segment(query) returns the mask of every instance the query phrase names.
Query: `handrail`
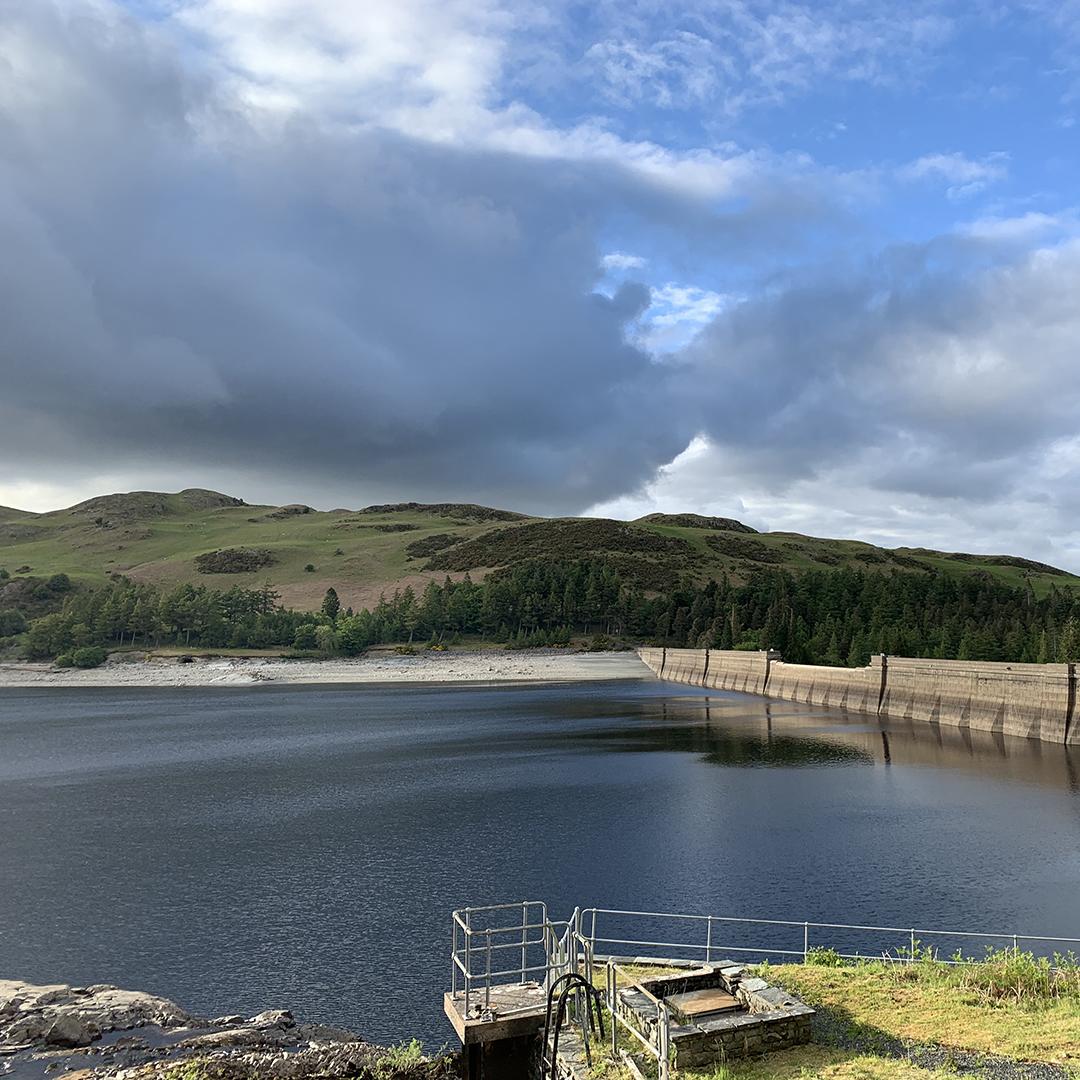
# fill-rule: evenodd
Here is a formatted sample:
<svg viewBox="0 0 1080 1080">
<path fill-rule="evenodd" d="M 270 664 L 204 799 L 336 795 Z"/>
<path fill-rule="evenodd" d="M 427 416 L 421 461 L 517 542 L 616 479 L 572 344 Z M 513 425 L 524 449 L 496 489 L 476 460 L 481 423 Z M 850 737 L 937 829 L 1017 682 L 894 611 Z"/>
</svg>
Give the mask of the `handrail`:
<svg viewBox="0 0 1080 1080">
<path fill-rule="evenodd" d="M 557 976 L 576 968 L 577 949 L 571 944 L 576 914 L 566 921 L 550 920 L 546 903 L 542 901 L 519 902 L 467 907 L 452 911 L 451 995 L 457 997 L 460 981 L 463 991 L 464 1017 L 471 1017 L 476 995 L 481 994 L 484 1014 L 491 1011 L 491 993 L 493 986 L 515 982 L 524 985 L 532 979 L 545 987 Z M 495 956 L 508 948 L 520 952 L 520 963 L 513 967 L 501 967 L 495 961 Z M 502 1015 L 508 1015 L 528 1009 L 512 1008 L 501 1010 Z M 503 921 L 520 911 L 521 917 L 512 922 Z"/>
<path fill-rule="evenodd" d="M 1061 945 L 1080 947 L 1080 938 L 1062 936 L 988 932 L 770 919 L 618 909 L 586 908 L 578 913 L 577 926 L 579 935 L 597 957 L 612 954 L 602 946 L 626 946 L 650 949 L 679 950 L 710 962 L 718 952 L 807 958 L 812 949 L 830 948 L 837 944 L 834 937 L 826 935 L 811 943 L 811 930 L 851 931 L 864 934 L 902 935 L 904 943 L 896 942 L 882 953 L 882 959 L 911 961 L 914 957 L 920 940 L 927 938 L 950 939 L 1004 943 L 1018 950 L 1021 944 L 1034 946 Z M 704 924 L 705 940 L 670 941 L 634 936 L 606 936 L 597 929 L 598 918 L 605 916 L 626 920 L 663 920 L 665 925 L 675 922 Z M 775 940 L 758 944 L 727 944 L 715 940 L 714 929 L 726 925 L 771 927 L 798 930 L 802 940 L 794 947 L 785 947 L 785 942 Z M 834 948 L 839 957 L 851 959 L 864 959 L 871 954 Z M 629 927 L 620 927 L 625 934 Z"/>
<path fill-rule="evenodd" d="M 911 933 L 911 927 L 897 927 L 787 920 L 782 920 L 696 914 L 597 908 L 584 908 L 580 913 L 583 922 L 586 916 L 609 915 L 721 922 L 779 926 L 829 928 L 902 933 Z M 915 927 L 915 933 L 949 936 L 960 936 L 1028 940 L 1080 944 L 1080 938 L 1039 935 L 929 929 Z"/>
<path fill-rule="evenodd" d="M 617 985 L 619 965 L 608 960 L 605 964 L 605 993 L 607 1007 L 612 1018 L 612 1029 L 611 1046 L 613 1057 L 617 1051 L 617 1025 L 621 1024 L 634 1036 L 657 1061 L 658 1080 L 668 1080 L 670 1067 L 670 1010 L 665 1004 L 636 982 L 632 984 L 636 990 L 644 995 L 655 1004 L 657 1011 L 657 1039 L 655 1043 L 643 1032 L 639 1031 L 619 1010 L 617 997 L 618 993 Z"/>
</svg>

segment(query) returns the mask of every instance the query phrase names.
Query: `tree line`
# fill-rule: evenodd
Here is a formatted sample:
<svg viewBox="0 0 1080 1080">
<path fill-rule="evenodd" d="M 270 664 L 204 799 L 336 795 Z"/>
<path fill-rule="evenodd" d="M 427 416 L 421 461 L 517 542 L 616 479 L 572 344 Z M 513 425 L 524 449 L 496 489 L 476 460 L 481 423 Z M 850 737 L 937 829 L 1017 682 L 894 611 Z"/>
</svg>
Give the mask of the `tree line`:
<svg viewBox="0 0 1080 1080">
<path fill-rule="evenodd" d="M 788 661 L 862 666 L 873 653 L 954 659 L 1044 662 L 1080 659 L 1080 603 L 1067 586 L 1038 597 L 1029 584 L 1014 588 L 986 576 L 904 572 L 880 573 L 851 569 L 808 572 L 797 577 L 785 571 L 763 569 L 741 584 L 724 577 L 701 585 L 687 584 L 666 595 L 648 595 L 603 559 L 527 562 L 489 575 L 484 581 L 432 581 L 419 593 L 407 587 L 358 612 L 342 607 L 335 590 L 329 589 L 317 613 L 283 607 L 274 588 L 220 590 L 183 584 L 166 589 L 121 579 L 99 590 L 76 590 L 67 594 L 61 610 L 27 622 L 19 613 L 0 611 L 0 633 L 17 634 L 32 657 L 53 657 L 86 647 L 179 645 L 185 647 L 291 648 L 300 651 L 353 655 L 381 643 L 440 643 L 471 636 L 516 647 L 569 643 L 572 636 L 602 635 L 671 646 L 779 650 Z"/>
</svg>

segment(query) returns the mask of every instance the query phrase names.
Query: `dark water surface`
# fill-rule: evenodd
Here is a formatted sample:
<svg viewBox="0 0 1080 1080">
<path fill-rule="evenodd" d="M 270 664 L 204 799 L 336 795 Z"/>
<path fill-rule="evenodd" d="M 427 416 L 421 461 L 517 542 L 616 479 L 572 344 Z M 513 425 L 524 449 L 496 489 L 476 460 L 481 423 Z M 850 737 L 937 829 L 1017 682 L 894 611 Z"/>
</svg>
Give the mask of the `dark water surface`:
<svg viewBox="0 0 1080 1080">
<path fill-rule="evenodd" d="M 441 1016 L 441 993 L 448 981 L 449 911 L 463 904 L 542 897 L 561 918 L 576 904 L 789 919 L 951 927 L 1080 937 L 1080 760 L 1059 747 L 919 725 L 888 724 L 797 705 L 658 682 L 629 680 L 577 685 L 485 687 L 272 687 L 213 689 L 41 689 L 0 691 L 0 976 L 78 983 L 107 982 L 160 992 L 205 1015 L 281 1006 L 386 1041 L 419 1035 L 437 1045 L 452 1036 Z"/>
</svg>

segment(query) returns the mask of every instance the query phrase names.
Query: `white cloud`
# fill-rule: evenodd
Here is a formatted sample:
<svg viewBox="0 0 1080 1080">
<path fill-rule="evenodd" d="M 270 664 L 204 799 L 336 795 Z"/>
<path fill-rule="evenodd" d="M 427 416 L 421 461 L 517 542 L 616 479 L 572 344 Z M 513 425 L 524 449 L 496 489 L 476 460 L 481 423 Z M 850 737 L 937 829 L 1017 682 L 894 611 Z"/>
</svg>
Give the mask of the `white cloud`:
<svg viewBox="0 0 1080 1080">
<path fill-rule="evenodd" d="M 732 298 L 710 290 L 690 285 L 669 282 L 651 290 L 650 304 L 640 319 L 640 329 L 636 339 L 645 347 L 656 354 L 673 353 L 682 348 L 705 326 L 709 323 L 728 305 L 733 302 Z"/>
<path fill-rule="evenodd" d="M 881 490 L 870 463 L 859 456 L 849 465 L 840 465 L 778 485 L 747 474 L 743 458 L 735 451 L 699 435 L 640 491 L 593 506 L 587 513 L 629 520 L 654 512 L 675 513 L 687 512 L 734 518 L 762 531 L 787 531 L 812 536 L 860 540 L 886 547 L 925 547 L 990 554 L 1018 554 L 1080 573 L 1080 537 L 1067 524 L 1072 507 L 1063 507 L 1054 493 L 1054 482 L 1075 483 L 1080 474 L 1080 446 L 1075 442 L 1049 450 L 1044 464 L 1057 463 L 1042 483 L 1020 485 L 993 503 L 948 496 Z"/>
<path fill-rule="evenodd" d="M 1006 152 L 995 152 L 977 160 L 969 158 L 958 152 L 948 153 L 937 153 L 925 155 L 899 169 L 898 176 L 904 181 L 920 181 L 930 179 L 940 179 L 948 184 L 946 192 L 949 198 L 957 199 L 966 197 L 983 190 L 991 183 L 1002 179 L 1007 175 L 1009 156 Z"/>
<path fill-rule="evenodd" d="M 900 17 L 895 6 L 880 0 L 822 0 L 769 4 L 746 0 L 691 0 L 675 5 L 639 0 L 628 4 L 619 0 L 599 0 L 591 7 L 596 40 L 583 52 L 582 67 L 610 101 L 626 107 L 643 102 L 662 108 L 683 108 L 713 105 L 730 116 L 756 105 L 779 103 L 812 90 L 826 80 L 897 86 L 932 62 L 936 52 L 953 34 L 953 22 L 932 3 L 914 1 Z"/>
<path fill-rule="evenodd" d="M 614 271 L 621 271 L 644 268 L 647 264 L 647 260 L 641 256 L 616 251 L 604 255 L 600 261 L 605 270 Z"/>
<path fill-rule="evenodd" d="M 507 32 L 525 17 L 498 0 L 275 0 L 175 0 L 173 17 L 206 40 L 235 74 L 238 88 L 258 104 L 304 108 L 351 121 L 369 121 L 389 110 L 391 117 L 413 104 L 438 112 L 486 104 L 499 78 L 505 58 Z"/>
<path fill-rule="evenodd" d="M 966 236 L 976 240 L 994 243 L 1017 243 L 1026 244 L 1045 239 L 1053 234 L 1065 235 L 1076 231 L 1078 223 L 1074 212 L 1052 214 L 1030 211 L 1021 215 L 1009 217 L 987 216 L 959 226 L 956 231 L 958 235 Z"/>
<path fill-rule="evenodd" d="M 1080 239 L 1017 254 L 1011 245 L 971 247 L 969 238 L 941 237 L 920 252 L 910 247 L 880 254 L 872 270 L 799 272 L 769 290 L 728 305 L 679 352 L 668 372 L 700 437 L 637 492 L 602 505 L 608 511 L 631 517 L 653 510 L 689 510 L 741 517 L 751 525 L 865 539 L 890 545 L 905 544 L 1027 555 L 1080 571 L 1080 440 L 1075 433 L 1080 397 L 1075 350 L 1080 339 Z"/>
<path fill-rule="evenodd" d="M 386 128 L 439 144 L 559 160 L 603 163 L 617 166 L 674 190 L 705 199 L 729 195 L 751 176 L 768 169 L 771 163 L 731 147 L 703 147 L 677 151 L 644 138 L 622 138 L 600 117 L 557 125 L 506 91 L 517 45 L 530 33 L 562 18 L 557 10 L 499 0 L 243 0 L 173 0 L 172 19 L 192 33 L 221 66 L 235 93 L 266 122 L 298 116 L 354 127 Z"/>
</svg>

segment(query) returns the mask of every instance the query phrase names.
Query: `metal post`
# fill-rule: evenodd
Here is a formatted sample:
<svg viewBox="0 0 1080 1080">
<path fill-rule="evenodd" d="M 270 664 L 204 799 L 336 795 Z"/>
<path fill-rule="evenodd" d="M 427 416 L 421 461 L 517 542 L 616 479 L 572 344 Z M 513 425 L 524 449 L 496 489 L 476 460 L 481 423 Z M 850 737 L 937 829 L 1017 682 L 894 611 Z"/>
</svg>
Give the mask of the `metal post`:
<svg viewBox="0 0 1080 1080">
<path fill-rule="evenodd" d="M 452 919 L 452 976 L 451 999 L 456 995 L 457 970 L 457 921 L 456 917 Z"/>
<path fill-rule="evenodd" d="M 486 931 L 486 969 L 485 992 L 485 1012 L 490 1009 L 491 974 L 492 970 L 492 932 L 489 927 Z"/>
<path fill-rule="evenodd" d="M 804 963 L 806 963 L 808 959 L 808 922 L 804 922 Z"/>
<path fill-rule="evenodd" d="M 613 1057 L 617 1056 L 617 1026 L 615 1010 L 616 1006 L 616 992 L 615 985 L 616 981 L 615 966 L 609 960 L 606 965 L 606 986 L 609 1011 L 611 1015 L 611 1051 Z"/>
<path fill-rule="evenodd" d="M 709 915 L 707 921 L 706 964 L 711 963 L 712 939 L 712 916 Z"/>
<path fill-rule="evenodd" d="M 526 981 L 527 951 L 527 936 L 528 918 L 527 916 L 528 906 L 527 901 L 522 903 L 522 931 L 521 954 L 521 977 L 520 981 L 523 986 Z"/>
<path fill-rule="evenodd" d="M 1018 935 L 1013 934 L 1013 946 L 1014 954 L 1018 954 Z"/>
<path fill-rule="evenodd" d="M 669 1080 L 670 1068 L 669 1058 L 670 1054 L 670 1045 L 669 1018 L 666 1008 L 662 1005 L 658 1005 L 658 1024 L 660 1036 L 659 1041 L 660 1056 L 659 1067 L 659 1080 Z"/>
<path fill-rule="evenodd" d="M 910 940 L 911 944 L 909 962 L 913 964 L 915 960 L 916 941 L 915 936 L 916 931 L 913 927 L 910 931 Z"/>
<path fill-rule="evenodd" d="M 468 909 L 465 909 L 465 971 L 464 975 L 465 989 L 464 1015 L 467 1020 L 469 1015 L 471 983 L 471 915 Z"/>
</svg>

